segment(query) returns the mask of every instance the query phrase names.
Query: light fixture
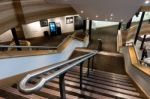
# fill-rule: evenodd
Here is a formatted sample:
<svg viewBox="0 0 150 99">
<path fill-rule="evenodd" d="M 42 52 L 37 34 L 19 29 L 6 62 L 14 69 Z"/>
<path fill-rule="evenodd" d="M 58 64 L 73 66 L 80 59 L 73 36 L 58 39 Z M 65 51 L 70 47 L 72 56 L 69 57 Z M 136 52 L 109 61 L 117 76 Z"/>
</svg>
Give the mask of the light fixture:
<svg viewBox="0 0 150 99">
<path fill-rule="evenodd" d="M 150 3 L 150 0 L 147 0 L 143 3 L 148 4 Z"/>
<path fill-rule="evenodd" d="M 97 18 L 100 16 L 96 15 L 96 19 Z"/>
<path fill-rule="evenodd" d="M 88 16 L 86 19 L 89 20 Z"/>
<path fill-rule="evenodd" d="M 112 12 L 110 16 L 113 17 L 114 15 Z"/>
<path fill-rule="evenodd" d="M 81 14 L 85 12 L 83 11 L 82 9 L 80 12 Z"/>
<path fill-rule="evenodd" d="M 123 22 L 125 20 L 122 19 L 119 21 Z"/>
</svg>

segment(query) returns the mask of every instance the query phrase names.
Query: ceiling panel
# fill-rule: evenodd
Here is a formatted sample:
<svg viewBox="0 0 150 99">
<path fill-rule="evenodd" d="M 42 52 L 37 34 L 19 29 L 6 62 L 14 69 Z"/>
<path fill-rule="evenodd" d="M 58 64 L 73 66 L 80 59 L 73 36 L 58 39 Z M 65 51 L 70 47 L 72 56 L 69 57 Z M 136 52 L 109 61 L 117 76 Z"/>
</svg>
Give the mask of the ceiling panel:
<svg viewBox="0 0 150 99">
<path fill-rule="evenodd" d="M 137 12 L 140 7 L 141 6 L 146 4 L 144 4 L 145 0 L 46 0 L 47 2 L 52 3 L 66 4 L 70 4 L 78 13 L 79 14 L 84 18 L 86 18 L 96 20 L 104 20 L 115 21 L 119 21 L 124 20 L 122 21 L 126 22 Z M 80 12 L 83 11 L 83 13 Z M 112 17 L 111 15 L 112 13 Z"/>
</svg>

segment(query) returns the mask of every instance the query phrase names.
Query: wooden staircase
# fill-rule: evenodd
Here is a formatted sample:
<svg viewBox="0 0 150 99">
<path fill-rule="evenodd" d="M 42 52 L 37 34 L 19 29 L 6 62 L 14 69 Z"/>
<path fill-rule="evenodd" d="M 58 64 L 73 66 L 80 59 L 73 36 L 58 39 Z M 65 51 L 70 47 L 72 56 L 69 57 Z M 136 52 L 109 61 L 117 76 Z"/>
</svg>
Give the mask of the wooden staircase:
<svg viewBox="0 0 150 99">
<path fill-rule="evenodd" d="M 79 67 L 76 67 L 68 72 L 65 77 L 65 81 L 66 87 L 65 85 L 66 91 L 66 95 L 67 99 L 146 99 L 146 98 L 134 85 L 131 79 L 126 75 L 117 74 L 103 71 L 96 70 L 90 71 L 90 74 L 88 78 L 86 73 L 88 69 L 84 68 L 83 79 L 83 89 L 81 92 L 80 88 Z M 44 87 L 39 91 L 33 94 L 27 95 L 20 93 L 17 89 L 17 84 L 15 84 L 11 87 L 2 89 L 0 89 L 0 99 L 58 99 L 60 98 L 59 87 L 59 80 L 60 79 L 56 78 L 51 81 L 46 83 Z M 34 84 L 39 81 L 39 79 L 43 76 L 45 76 L 50 73 L 46 73 L 48 74 L 43 74 L 42 76 L 35 78 L 32 79 L 28 84 L 32 86 Z"/>
</svg>

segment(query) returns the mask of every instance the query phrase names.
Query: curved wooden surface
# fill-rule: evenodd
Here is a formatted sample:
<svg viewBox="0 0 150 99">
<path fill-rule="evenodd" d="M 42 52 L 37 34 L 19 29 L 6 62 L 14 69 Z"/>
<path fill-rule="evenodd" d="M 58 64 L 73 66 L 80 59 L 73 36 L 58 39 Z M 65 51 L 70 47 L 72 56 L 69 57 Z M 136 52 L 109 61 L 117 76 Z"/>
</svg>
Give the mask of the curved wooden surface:
<svg viewBox="0 0 150 99">
<path fill-rule="evenodd" d="M 121 32 L 122 32 L 123 41 L 124 43 L 129 40 L 135 37 L 137 30 L 138 25 L 135 25 L 130 28 L 126 30 L 122 30 Z M 141 36 L 142 35 L 146 35 L 150 34 L 150 24 L 146 23 L 143 23 L 139 34 Z"/>
<path fill-rule="evenodd" d="M 140 64 L 136 54 L 135 50 L 133 46 L 130 46 L 129 48 L 129 52 L 132 65 L 134 66 L 139 70 L 145 74 L 150 77 L 150 67 L 147 67 Z"/>
<path fill-rule="evenodd" d="M 71 36 L 67 36 L 62 43 L 59 44 L 56 48 L 57 49 L 54 48 L 53 50 L 53 48 L 49 50 L 30 50 L 28 47 L 26 50 L 20 51 L 14 51 L 16 50 L 8 51 L 0 52 L 1 56 L 0 54 L 0 59 L 9 58 L 21 57 L 32 56 L 43 55 L 50 54 L 54 54 L 62 52 L 68 45 L 72 40 L 73 40 Z"/>
</svg>

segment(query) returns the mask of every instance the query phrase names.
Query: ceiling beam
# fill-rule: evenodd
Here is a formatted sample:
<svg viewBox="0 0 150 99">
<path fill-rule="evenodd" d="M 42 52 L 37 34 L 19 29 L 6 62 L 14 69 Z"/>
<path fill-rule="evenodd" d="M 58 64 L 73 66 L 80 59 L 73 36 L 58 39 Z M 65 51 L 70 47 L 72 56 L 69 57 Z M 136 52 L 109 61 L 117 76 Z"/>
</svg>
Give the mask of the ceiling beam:
<svg viewBox="0 0 150 99">
<path fill-rule="evenodd" d="M 13 0 L 13 5 L 15 12 L 18 23 L 18 26 L 14 28 L 16 28 L 16 34 L 18 37 L 18 39 L 25 39 L 24 32 L 22 26 L 22 24 L 25 24 L 25 19 L 22 7 L 21 2 L 20 0 Z"/>
<path fill-rule="evenodd" d="M 22 24 L 20 25 L 25 24 L 25 19 L 22 7 L 21 2 L 20 0 L 13 0 L 13 4 L 16 15 L 18 22 L 18 24 Z"/>
<path fill-rule="evenodd" d="M 134 43 L 135 45 L 136 43 L 138 38 L 142 25 L 143 20 L 145 15 L 145 12 L 142 12 L 142 15 L 138 26 L 135 38 Z"/>
</svg>

